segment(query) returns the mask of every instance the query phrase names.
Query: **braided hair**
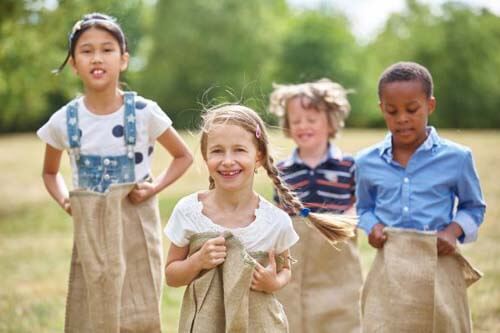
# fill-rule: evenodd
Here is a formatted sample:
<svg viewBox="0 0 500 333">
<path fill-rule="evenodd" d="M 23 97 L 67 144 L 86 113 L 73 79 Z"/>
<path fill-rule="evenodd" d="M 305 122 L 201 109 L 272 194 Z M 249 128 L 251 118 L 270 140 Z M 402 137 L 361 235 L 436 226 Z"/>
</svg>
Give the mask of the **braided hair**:
<svg viewBox="0 0 500 333">
<path fill-rule="evenodd" d="M 282 206 L 296 214 L 305 217 L 329 242 L 334 243 L 354 236 L 355 223 L 355 218 L 348 216 L 336 214 L 322 214 L 309 212 L 297 196 L 280 176 L 279 172 L 275 165 L 275 161 L 269 150 L 269 137 L 264 123 L 260 116 L 252 109 L 242 105 L 236 104 L 222 104 L 209 109 L 202 116 L 203 120 L 201 131 L 200 145 L 203 158 L 207 160 L 207 140 L 209 132 L 216 126 L 225 125 L 225 124 L 238 126 L 252 134 L 257 149 L 261 154 L 263 162 L 262 166 L 273 183 L 279 198 Z M 209 188 L 214 190 L 215 186 L 214 180 L 209 176 Z"/>
</svg>

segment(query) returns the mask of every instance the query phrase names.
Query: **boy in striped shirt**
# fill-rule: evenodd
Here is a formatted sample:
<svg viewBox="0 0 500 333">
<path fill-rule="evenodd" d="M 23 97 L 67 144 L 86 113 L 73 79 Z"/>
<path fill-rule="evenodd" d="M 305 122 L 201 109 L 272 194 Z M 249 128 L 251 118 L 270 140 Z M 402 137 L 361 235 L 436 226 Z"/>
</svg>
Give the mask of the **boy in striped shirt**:
<svg viewBox="0 0 500 333">
<path fill-rule="evenodd" d="M 270 111 L 280 117 L 285 135 L 293 140 L 297 146 L 289 158 L 277 164 L 282 177 L 295 191 L 305 206 L 314 212 L 342 213 L 354 211 L 355 193 L 354 158 L 344 155 L 331 141 L 344 125 L 344 121 L 350 112 L 350 105 L 347 99 L 347 92 L 341 85 L 326 79 L 314 82 L 292 85 L 277 85 L 270 98 Z M 316 231 L 309 227 L 298 217 L 294 217 L 294 227 L 301 239 L 291 250 L 293 257 L 299 260 L 295 266 L 291 283 L 278 294 L 285 308 L 290 323 L 290 332 L 360 332 L 359 293 L 362 282 L 361 268 L 355 239 L 339 246 L 340 251 L 336 250 Z"/>
</svg>

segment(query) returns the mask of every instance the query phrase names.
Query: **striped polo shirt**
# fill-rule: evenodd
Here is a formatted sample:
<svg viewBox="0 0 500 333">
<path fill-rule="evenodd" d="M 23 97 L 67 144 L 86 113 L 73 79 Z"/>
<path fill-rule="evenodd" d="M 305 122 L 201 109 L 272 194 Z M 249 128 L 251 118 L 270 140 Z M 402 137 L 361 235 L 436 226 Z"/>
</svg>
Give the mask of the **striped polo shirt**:
<svg viewBox="0 0 500 333">
<path fill-rule="evenodd" d="M 281 177 L 298 196 L 305 206 L 309 208 L 314 212 L 323 212 L 342 213 L 351 207 L 355 202 L 355 169 L 354 158 L 350 156 L 343 156 L 340 150 L 332 144 L 329 144 L 327 152 L 321 162 L 314 168 L 309 167 L 300 159 L 297 147 L 294 151 L 291 156 L 287 159 L 278 163 L 277 168 L 279 169 Z M 275 193 L 274 201 L 278 202 L 278 198 Z"/>
</svg>

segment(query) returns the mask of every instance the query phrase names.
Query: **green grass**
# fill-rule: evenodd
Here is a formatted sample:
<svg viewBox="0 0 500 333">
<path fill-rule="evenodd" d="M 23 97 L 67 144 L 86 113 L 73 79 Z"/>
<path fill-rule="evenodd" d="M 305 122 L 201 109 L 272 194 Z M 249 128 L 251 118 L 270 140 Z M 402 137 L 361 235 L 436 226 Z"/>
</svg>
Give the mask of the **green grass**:
<svg viewBox="0 0 500 333">
<path fill-rule="evenodd" d="M 64 311 L 72 241 L 72 220 L 53 202 L 45 191 L 41 177 L 44 146 L 32 135 L 0 136 L 0 218 L 0 276 L 2 280 L 0 291 L 0 332 L 59 332 L 63 331 Z M 500 329 L 500 183 L 497 176 L 500 163 L 500 133 L 491 131 L 440 131 L 441 135 L 466 145 L 472 148 L 488 206 L 485 222 L 481 228 L 478 242 L 463 247 L 463 252 L 484 274 L 484 278 L 468 290 L 475 332 L 492 332 Z M 186 176 L 160 194 L 160 206 L 163 224 L 179 197 L 207 187 L 207 173 L 200 157 L 196 137 L 187 133 L 182 134 L 196 155 L 195 163 Z M 339 146 L 346 152 L 354 152 L 378 141 L 384 136 L 384 130 L 346 130 L 338 141 Z M 162 321 L 166 332 L 176 332 L 180 301 L 184 290 L 165 287 L 163 296 Z M 273 132 L 272 141 L 278 157 L 283 158 L 290 150 L 293 144 L 278 132 Z M 375 252 L 367 245 L 365 235 L 361 235 L 359 242 L 365 274 Z M 261 171 L 256 180 L 256 190 L 269 198 L 272 192 L 270 183 Z M 169 164 L 169 157 L 161 149 L 157 149 L 153 169 L 156 173 Z M 69 179 L 67 158 L 64 157 L 62 168 L 64 176 Z"/>
</svg>

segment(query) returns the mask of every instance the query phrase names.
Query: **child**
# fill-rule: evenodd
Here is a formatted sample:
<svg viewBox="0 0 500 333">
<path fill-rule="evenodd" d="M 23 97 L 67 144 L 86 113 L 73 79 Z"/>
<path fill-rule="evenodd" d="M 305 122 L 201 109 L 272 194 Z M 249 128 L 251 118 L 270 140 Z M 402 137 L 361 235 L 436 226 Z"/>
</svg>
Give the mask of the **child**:
<svg viewBox="0 0 500 333">
<path fill-rule="evenodd" d="M 317 225 L 332 226 L 338 230 L 328 236 L 332 239 L 341 239 L 349 236 L 352 232 L 351 226 L 309 212 L 285 185 L 279 176 L 272 157 L 269 153 L 268 136 L 263 121 L 253 110 L 243 106 L 230 104 L 213 108 L 205 114 L 201 139 L 201 151 L 209 172 L 210 190 L 192 194 L 180 200 L 174 209 L 166 228 L 165 233 L 171 242 L 166 265 L 166 280 L 168 285 L 176 287 L 187 285 L 181 312 L 179 332 L 287 332 L 287 321 L 281 306 L 271 294 L 287 285 L 290 279 L 289 248 L 299 240 L 288 215 L 256 193 L 253 188 L 254 175 L 261 166 L 273 182 L 279 195 L 289 209 L 301 214 Z"/>
<path fill-rule="evenodd" d="M 382 142 L 361 152 L 357 160 L 357 208 L 360 219 L 359 226 L 367 232 L 369 243 L 378 251 L 362 292 L 362 324 L 364 332 L 471 332 L 471 325 L 465 288 L 480 277 L 457 251 L 456 239 L 463 243 L 474 241 L 484 216 L 485 206 L 470 149 L 439 137 L 435 128 L 427 126 L 428 118 L 434 111 L 436 103 L 433 93 L 432 76 L 425 67 L 412 62 L 400 62 L 389 67 L 383 72 L 378 85 L 379 105 L 390 133 Z"/>
<path fill-rule="evenodd" d="M 119 74 L 127 68 L 129 56 L 125 36 L 115 19 L 101 13 L 92 13 L 85 16 L 75 24 L 69 38 L 68 56 L 58 71 L 69 61 L 74 72 L 83 81 L 84 95 L 73 100 L 57 111 L 37 133 L 46 144 L 43 178 L 47 190 L 58 204 L 73 217 L 75 225 L 73 254 L 66 312 L 66 332 L 160 332 L 161 271 L 162 261 L 161 228 L 156 194 L 172 183 L 183 174 L 192 162 L 191 152 L 171 125 L 171 121 L 154 102 L 119 89 Z M 151 179 L 150 164 L 155 141 L 159 142 L 173 157 L 170 167 L 154 180 Z M 71 163 L 74 190 L 70 194 L 59 171 L 61 155 L 64 150 L 68 151 Z"/>
<path fill-rule="evenodd" d="M 354 161 L 352 157 L 344 155 L 329 139 L 334 139 L 343 126 L 350 110 L 347 93 L 342 86 L 327 79 L 323 79 L 319 81 L 293 85 L 277 85 L 270 98 L 270 111 L 281 117 L 283 130 L 286 136 L 292 138 L 297 146 L 290 157 L 277 165 L 283 178 L 298 195 L 306 207 L 319 212 L 348 213 L 354 209 Z M 290 325 L 291 332 L 360 332 L 359 294 L 362 283 L 361 267 L 355 237 L 335 249 L 315 231 L 301 223 L 297 218 L 293 218 L 293 224 L 301 239 L 291 250 L 293 257 L 299 261 L 294 267 L 294 273 L 291 283 L 278 294 L 280 300 L 284 305 Z"/>
</svg>

